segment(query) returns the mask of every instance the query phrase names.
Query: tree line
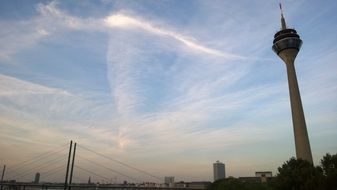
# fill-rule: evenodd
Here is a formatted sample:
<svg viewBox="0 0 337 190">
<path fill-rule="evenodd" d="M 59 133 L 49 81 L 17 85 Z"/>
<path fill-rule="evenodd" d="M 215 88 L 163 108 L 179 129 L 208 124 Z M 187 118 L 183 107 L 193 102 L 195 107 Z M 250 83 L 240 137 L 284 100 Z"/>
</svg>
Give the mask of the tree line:
<svg viewBox="0 0 337 190">
<path fill-rule="evenodd" d="M 237 178 L 231 177 L 224 179 L 218 180 L 211 184 L 209 190 L 337 190 L 337 154 L 332 155 L 328 153 L 321 159 L 319 166 L 315 166 L 307 161 L 299 159 L 291 158 L 278 168 L 278 172 L 276 176 L 272 178 L 265 183 L 258 182 L 244 181 Z"/>
</svg>

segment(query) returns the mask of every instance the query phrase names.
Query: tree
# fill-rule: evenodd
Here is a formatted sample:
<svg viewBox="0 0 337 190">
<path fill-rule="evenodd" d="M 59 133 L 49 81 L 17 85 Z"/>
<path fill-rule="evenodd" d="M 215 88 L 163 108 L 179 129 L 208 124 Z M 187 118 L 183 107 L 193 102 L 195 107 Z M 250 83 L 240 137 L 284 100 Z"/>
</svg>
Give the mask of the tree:
<svg viewBox="0 0 337 190">
<path fill-rule="evenodd" d="M 337 154 L 333 155 L 330 155 L 328 152 L 321 160 L 321 164 L 323 171 L 323 172 L 325 179 L 325 189 L 328 190 L 337 190 Z"/>
<path fill-rule="evenodd" d="M 310 163 L 304 160 L 292 158 L 289 161 L 285 162 L 282 166 L 278 168 L 278 174 L 275 180 L 275 186 L 280 190 L 316 190 L 323 189 L 324 180 L 323 171 L 321 167 L 315 167 Z"/>
<path fill-rule="evenodd" d="M 281 190 L 337 190 L 337 154 L 333 155 L 327 153 L 321 160 L 320 166 L 314 166 L 307 161 L 299 159 L 292 158 L 284 163 L 281 167 L 278 168 L 278 173 L 276 177 L 271 182 L 262 184 L 258 182 L 253 182 L 243 181 L 239 179 L 232 177 L 216 181 L 211 185 L 210 190 L 270 190 L 274 189 Z"/>
<path fill-rule="evenodd" d="M 230 178 L 222 179 L 218 180 L 213 183 L 210 188 L 212 190 L 243 190 L 243 184 L 238 179 L 233 177 L 228 177 Z"/>
<path fill-rule="evenodd" d="M 272 186 L 271 188 L 268 183 L 254 182 L 245 182 L 239 179 L 232 177 L 228 177 L 228 178 L 215 181 L 212 185 L 211 184 L 210 190 L 272 190 Z"/>
</svg>

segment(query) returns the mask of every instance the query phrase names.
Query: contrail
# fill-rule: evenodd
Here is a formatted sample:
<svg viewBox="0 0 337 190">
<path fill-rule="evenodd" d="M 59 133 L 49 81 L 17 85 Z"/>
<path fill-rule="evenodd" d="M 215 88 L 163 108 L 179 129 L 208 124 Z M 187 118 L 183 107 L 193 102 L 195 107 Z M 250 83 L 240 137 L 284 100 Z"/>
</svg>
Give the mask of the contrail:
<svg viewBox="0 0 337 190">
<path fill-rule="evenodd" d="M 219 51 L 219 50 L 209 48 L 192 41 L 190 37 L 187 37 L 172 31 L 167 30 L 153 26 L 151 23 L 122 14 L 114 14 L 104 19 L 104 21 L 105 25 L 109 27 L 128 28 L 140 28 L 149 32 L 160 35 L 164 35 L 169 36 L 179 41 L 187 46 L 192 49 L 195 50 L 208 54 L 222 57 L 230 59 L 237 58 L 243 58 L 243 57 L 236 55 Z"/>
</svg>

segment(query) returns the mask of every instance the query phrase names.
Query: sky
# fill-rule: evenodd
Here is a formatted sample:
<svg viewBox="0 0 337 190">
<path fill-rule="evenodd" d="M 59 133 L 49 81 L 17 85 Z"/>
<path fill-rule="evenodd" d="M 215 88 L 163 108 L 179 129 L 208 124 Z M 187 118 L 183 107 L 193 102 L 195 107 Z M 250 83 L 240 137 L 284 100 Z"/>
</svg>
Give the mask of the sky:
<svg viewBox="0 0 337 190">
<path fill-rule="evenodd" d="M 86 173 L 85 169 L 118 181 L 126 180 L 133 181 L 117 173 L 110 172 L 85 162 L 89 159 L 96 163 L 101 163 L 125 174 L 144 181 L 159 181 L 86 150 L 93 150 L 162 178 L 166 176 L 175 176 L 175 181 L 213 181 L 212 164 L 218 160 L 226 164 L 226 176 L 253 176 L 256 171 L 272 171 L 274 175 L 281 164 L 295 155 L 295 149 L 285 65 L 271 49 L 274 34 L 280 29 L 280 13 L 277 1 L 264 0 L 254 1 L 241 0 L 237 1 L 170 0 L 112 1 L 106 0 L 32 1 L 2 0 L 0 7 L 0 165 L 7 164 L 9 178 L 12 169 L 19 163 L 51 150 L 62 150 L 54 154 L 65 164 L 69 140 L 75 140 L 79 146 L 76 159 L 79 167 L 75 170 L 75 182 L 85 182 L 91 174 Z M 337 147 L 337 12 L 337 1 L 282 0 L 287 27 L 296 29 L 304 42 L 296 61 L 296 68 L 312 151 L 315 165 L 319 165 L 319 161 L 326 152 L 336 153 Z M 62 181 L 64 174 L 62 165 L 51 165 L 40 169 L 42 181 Z M 61 170 L 55 177 L 46 178 L 43 170 L 54 170 L 60 166 Z M 92 181 L 101 181 L 100 177 L 92 176 Z"/>
</svg>

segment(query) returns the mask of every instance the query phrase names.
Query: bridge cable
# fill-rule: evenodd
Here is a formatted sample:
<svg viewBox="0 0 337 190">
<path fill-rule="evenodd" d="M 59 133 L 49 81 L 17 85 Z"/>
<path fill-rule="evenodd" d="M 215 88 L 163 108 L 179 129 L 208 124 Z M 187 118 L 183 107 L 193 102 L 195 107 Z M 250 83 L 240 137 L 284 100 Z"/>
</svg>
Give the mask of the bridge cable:
<svg viewBox="0 0 337 190">
<path fill-rule="evenodd" d="M 62 165 L 58 167 L 47 171 L 48 172 L 42 173 L 44 175 L 40 175 L 44 178 L 54 175 L 59 172 L 61 171 L 65 171 L 63 170 L 65 167 L 65 165 Z M 63 179 L 63 174 L 62 176 L 62 181 Z"/>
<path fill-rule="evenodd" d="M 96 173 L 85 169 L 76 165 L 73 166 L 88 173 L 92 174 L 101 178 L 103 178 L 109 181 L 110 179 L 106 177 L 100 175 Z"/>
<path fill-rule="evenodd" d="M 65 157 L 60 157 L 56 159 L 54 159 L 52 160 L 44 163 L 40 165 L 37 165 L 37 166 L 25 171 L 26 172 L 22 172 L 24 173 L 18 176 L 22 178 L 24 177 L 32 173 L 29 173 L 33 170 L 39 169 L 40 171 L 43 168 L 50 166 L 53 164 L 57 163 L 66 159 Z"/>
<path fill-rule="evenodd" d="M 99 164 L 91 160 L 85 158 L 81 156 L 78 156 L 78 157 L 91 163 L 101 167 L 107 170 L 111 171 L 120 175 L 131 179 L 136 181 L 141 182 L 141 180 L 139 180 L 130 176 L 127 175 L 115 170 L 105 166 L 101 164 Z"/>
<path fill-rule="evenodd" d="M 49 166 L 52 164 L 56 163 L 64 159 L 65 159 L 63 155 L 59 157 L 58 157 L 55 159 L 50 160 L 34 166 L 25 170 L 15 177 L 22 177 L 23 177 L 31 173 L 29 173 L 29 172 L 35 169 L 41 168 L 39 169 L 41 169 L 45 167 L 46 165 Z M 13 175 L 8 176 L 10 177 L 14 177 Z"/>
<path fill-rule="evenodd" d="M 22 168 L 26 166 L 23 165 L 29 165 L 38 161 L 53 154 L 60 152 L 66 149 L 67 147 L 65 146 L 68 144 L 66 144 L 64 145 L 63 145 L 59 147 L 55 150 L 55 149 L 51 151 L 44 153 L 41 154 L 28 160 L 26 160 L 22 162 L 18 163 L 18 164 L 10 169 L 14 171 L 18 169 L 14 169 L 16 168 L 20 168 L 18 167 Z M 63 148 L 61 149 L 59 151 L 59 148 Z"/>
<path fill-rule="evenodd" d="M 105 158 L 118 163 L 124 166 L 138 171 L 139 172 L 143 173 L 147 175 L 157 179 L 161 181 L 162 181 L 162 178 L 160 178 L 148 172 L 137 168 L 128 164 L 124 163 L 120 161 L 109 157 L 101 153 L 99 153 L 83 146 L 77 145 L 80 147 L 88 151 Z"/>
</svg>

